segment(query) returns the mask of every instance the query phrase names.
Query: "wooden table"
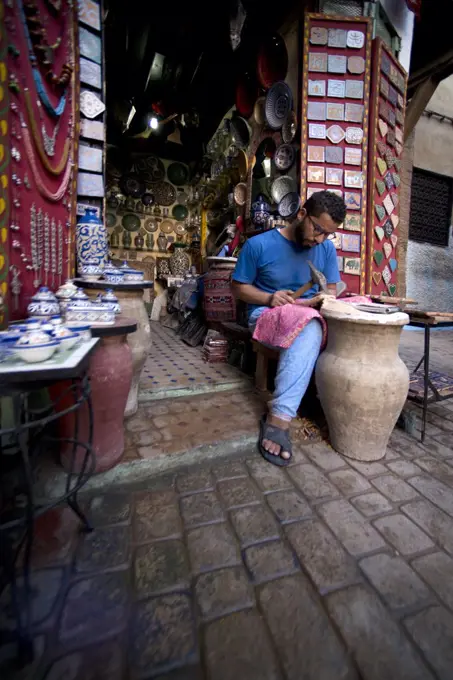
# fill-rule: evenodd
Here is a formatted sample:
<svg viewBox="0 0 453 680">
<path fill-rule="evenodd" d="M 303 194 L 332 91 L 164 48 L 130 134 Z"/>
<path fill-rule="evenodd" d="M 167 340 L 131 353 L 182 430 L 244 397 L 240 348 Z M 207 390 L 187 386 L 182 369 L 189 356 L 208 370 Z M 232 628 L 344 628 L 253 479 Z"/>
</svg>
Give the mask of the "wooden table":
<svg viewBox="0 0 453 680">
<path fill-rule="evenodd" d="M 426 420 L 429 403 L 442 401 L 453 397 L 453 378 L 451 378 L 451 389 L 448 385 L 448 381 L 443 392 L 440 391 L 439 384 L 435 385 L 434 378 L 429 369 L 430 365 L 430 332 L 432 328 L 453 328 L 453 313 L 439 313 L 420 310 L 406 310 L 405 311 L 410 317 L 410 326 L 424 329 L 424 353 L 412 374 L 411 379 L 412 383 L 418 371 L 423 363 L 423 393 L 422 397 L 415 389 L 411 395 L 411 388 L 409 388 L 409 399 L 423 403 L 423 409 L 421 439 L 421 443 L 425 441 Z M 436 381 L 442 374 L 436 374 Z"/>
</svg>

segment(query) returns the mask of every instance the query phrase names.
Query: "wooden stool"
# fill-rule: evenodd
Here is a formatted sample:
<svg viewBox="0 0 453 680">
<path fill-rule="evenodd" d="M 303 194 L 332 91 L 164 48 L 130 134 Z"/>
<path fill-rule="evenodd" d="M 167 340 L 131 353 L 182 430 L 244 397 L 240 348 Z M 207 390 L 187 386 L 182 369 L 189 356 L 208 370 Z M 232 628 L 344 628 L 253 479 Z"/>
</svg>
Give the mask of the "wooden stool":
<svg viewBox="0 0 453 680">
<path fill-rule="evenodd" d="M 253 350 L 257 356 L 255 376 L 255 386 L 257 390 L 263 393 L 268 392 L 268 363 L 270 359 L 273 360 L 278 361 L 279 355 L 279 351 L 275 349 L 269 348 L 256 341 L 252 341 Z"/>
</svg>

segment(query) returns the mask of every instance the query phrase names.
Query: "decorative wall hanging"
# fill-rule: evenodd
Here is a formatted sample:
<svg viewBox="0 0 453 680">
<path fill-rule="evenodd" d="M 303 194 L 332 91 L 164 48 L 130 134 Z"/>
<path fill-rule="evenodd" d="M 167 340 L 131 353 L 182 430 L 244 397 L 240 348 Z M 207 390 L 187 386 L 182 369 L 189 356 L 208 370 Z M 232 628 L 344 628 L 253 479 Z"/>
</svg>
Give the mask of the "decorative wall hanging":
<svg viewBox="0 0 453 680">
<path fill-rule="evenodd" d="M 105 105 L 100 99 L 97 95 L 89 91 L 86 90 L 81 93 L 80 98 L 80 110 L 82 114 L 88 118 L 93 119 L 95 118 L 105 111 Z"/>
<path fill-rule="evenodd" d="M 8 38 L 0 41 L 0 46 L 10 47 L 7 58 L 11 96 L 8 136 L 11 146 L 11 180 L 9 184 L 9 232 L 12 236 L 9 248 L 11 283 L 14 287 L 12 318 L 23 318 L 26 314 L 27 302 L 42 284 L 55 289 L 72 274 L 75 256 L 76 187 L 78 152 L 78 103 L 79 97 L 78 52 L 76 40 L 77 22 L 77 4 L 55 0 L 18 0 L 5 5 L 5 21 L 0 21 L 1 27 L 7 26 Z M 0 80 L 4 70 L 0 65 Z M 2 219 L 0 195 L 0 220 Z M 5 242 L 2 235 L 0 247 Z"/>
<path fill-rule="evenodd" d="M 367 247 L 367 292 L 374 294 L 388 294 L 396 289 L 396 270 L 384 264 L 393 250 L 393 261 L 397 261 L 398 253 L 395 247 L 398 239 L 400 176 L 395 170 L 396 163 L 400 161 L 402 145 L 398 152 L 391 147 L 392 135 L 403 140 L 403 127 L 407 74 L 388 49 L 381 39 L 376 38 L 373 43 L 372 99 L 370 127 L 369 162 L 370 171 L 368 182 L 370 199 L 368 213 L 370 229 Z M 383 258 L 378 262 L 375 256 L 375 252 L 380 252 Z M 391 83 L 390 74 L 391 70 L 395 82 Z M 396 123 L 396 111 L 400 114 L 398 118 L 400 122 Z"/>
<path fill-rule="evenodd" d="M 343 198 L 347 206 L 347 216 L 340 230 L 346 230 L 357 232 L 352 240 L 345 239 L 345 244 L 360 249 L 348 251 L 360 253 L 360 257 L 345 257 L 345 250 L 339 252 L 339 257 L 344 259 L 343 276 L 350 292 L 365 292 L 368 152 L 369 101 L 371 61 L 371 21 L 364 17 L 351 18 L 336 17 L 318 14 L 306 14 L 304 31 L 301 130 L 301 188 L 300 192 L 302 203 L 315 192 L 325 189 L 332 191 Z M 315 163 L 326 162 L 325 172 Z M 332 125 L 324 121 L 336 121 Z"/>
</svg>

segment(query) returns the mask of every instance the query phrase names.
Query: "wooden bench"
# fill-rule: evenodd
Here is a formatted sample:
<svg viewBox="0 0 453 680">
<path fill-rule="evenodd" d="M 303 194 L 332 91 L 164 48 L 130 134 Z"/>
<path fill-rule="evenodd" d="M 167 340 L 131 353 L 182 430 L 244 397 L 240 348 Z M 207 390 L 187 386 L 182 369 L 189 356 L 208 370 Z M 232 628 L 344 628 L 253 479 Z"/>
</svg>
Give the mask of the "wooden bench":
<svg viewBox="0 0 453 680">
<path fill-rule="evenodd" d="M 279 351 L 275 349 L 269 348 L 254 340 L 252 340 L 252 344 L 253 350 L 256 354 L 255 386 L 258 391 L 262 393 L 268 393 L 268 378 L 269 360 L 278 361 L 279 355 Z"/>
</svg>

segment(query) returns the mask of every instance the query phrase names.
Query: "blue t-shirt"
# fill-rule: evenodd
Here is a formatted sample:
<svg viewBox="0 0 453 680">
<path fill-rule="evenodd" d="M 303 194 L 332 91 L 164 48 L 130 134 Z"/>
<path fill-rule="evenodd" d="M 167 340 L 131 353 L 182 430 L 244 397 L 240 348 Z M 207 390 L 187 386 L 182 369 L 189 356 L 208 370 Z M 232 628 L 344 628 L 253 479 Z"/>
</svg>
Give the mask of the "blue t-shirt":
<svg viewBox="0 0 453 680">
<path fill-rule="evenodd" d="M 242 249 L 232 278 L 239 283 L 250 284 L 267 293 L 273 293 L 279 290 L 296 290 L 311 280 L 311 273 L 307 262 L 311 261 L 315 268 L 324 274 L 328 284 L 336 284 L 340 279 L 335 246 L 331 241 L 327 240 L 320 244 L 308 249 L 302 249 L 296 243 L 285 238 L 276 228 L 247 240 Z M 302 297 L 311 297 L 318 292 L 320 286 L 314 285 Z M 249 314 L 260 305 L 248 305 Z"/>
</svg>

